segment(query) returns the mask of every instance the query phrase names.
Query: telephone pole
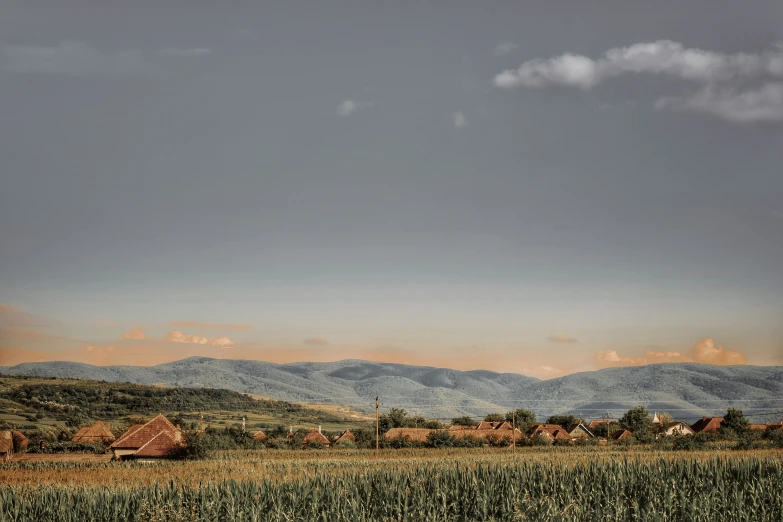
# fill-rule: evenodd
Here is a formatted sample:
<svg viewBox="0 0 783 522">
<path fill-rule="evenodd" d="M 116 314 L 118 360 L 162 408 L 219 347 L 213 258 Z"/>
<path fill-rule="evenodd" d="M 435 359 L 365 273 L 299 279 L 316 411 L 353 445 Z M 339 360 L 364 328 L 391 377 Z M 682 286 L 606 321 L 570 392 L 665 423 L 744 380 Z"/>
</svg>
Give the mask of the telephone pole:
<svg viewBox="0 0 783 522">
<path fill-rule="evenodd" d="M 611 426 L 610 421 L 610 414 L 607 410 L 606 415 L 606 425 L 607 441 L 609 440 L 611 436 L 610 427 Z"/>
<path fill-rule="evenodd" d="M 376 396 L 376 431 L 376 457 L 380 456 L 379 455 L 379 398 L 380 397 Z"/>
<path fill-rule="evenodd" d="M 512 409 L 512 454 L 515 455 L 516 440 L 515 417 L 515 410 Z"/>
</svg>

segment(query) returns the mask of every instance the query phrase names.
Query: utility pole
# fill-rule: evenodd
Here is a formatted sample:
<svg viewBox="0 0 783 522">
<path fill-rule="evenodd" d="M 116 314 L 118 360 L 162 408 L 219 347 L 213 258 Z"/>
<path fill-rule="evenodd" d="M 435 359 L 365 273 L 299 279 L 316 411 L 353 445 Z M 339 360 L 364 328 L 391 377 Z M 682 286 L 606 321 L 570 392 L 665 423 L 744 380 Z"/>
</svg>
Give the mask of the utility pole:
<svg viewBox="0 0 783 522">
<path fill-rule="evenodd" d="M 606 427 L 607 437 L 607 441 L 610 439 L 611 435 L 610 429 L 611 427 L 610 418 L 610 414 L 607 410 L 606 415 Z"/>
<path fill-rule="evenodd" d="M 203 423 L 203 412 L 199 412 L 200 419 L 199 422 L 199 430 L 202 434 L 204 432 Z"/>
<path fill-rule="evenodd" d="M 515 455 L 516 440 L 515 417 L 515 411 L 516 410 L 512 409 L 512 454 Z"/>
<path fill-rule="evenodd" d="M 376 457 L 380 456 L 379 455 L 379 398 L 380 397 L 376 396 Z"/>
</svg>

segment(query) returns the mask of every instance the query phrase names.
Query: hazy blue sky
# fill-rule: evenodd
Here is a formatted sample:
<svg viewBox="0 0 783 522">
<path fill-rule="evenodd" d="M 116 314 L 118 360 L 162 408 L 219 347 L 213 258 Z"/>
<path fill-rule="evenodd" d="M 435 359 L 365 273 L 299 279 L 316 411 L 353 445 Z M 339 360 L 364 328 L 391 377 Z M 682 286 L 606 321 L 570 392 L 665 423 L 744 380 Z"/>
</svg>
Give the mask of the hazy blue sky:
<svg viewBox="0 0 783 522">
<path fill-rule="evenodd" d="M 105 363 L 154 363 L 194 353 L 281 361 L 354 357 L 519 371 L 545 377 L 605 365 L 689 359 L 720 363 L 783 364 L 783 2 L 729 1 L 368 2 L 108 1 L 4 1 L 0 15 L 0 293 L 0 365 L 52 357 Z M 716 340 L 709 357 L 690 350 L 706 336 Z"/>
</svg>

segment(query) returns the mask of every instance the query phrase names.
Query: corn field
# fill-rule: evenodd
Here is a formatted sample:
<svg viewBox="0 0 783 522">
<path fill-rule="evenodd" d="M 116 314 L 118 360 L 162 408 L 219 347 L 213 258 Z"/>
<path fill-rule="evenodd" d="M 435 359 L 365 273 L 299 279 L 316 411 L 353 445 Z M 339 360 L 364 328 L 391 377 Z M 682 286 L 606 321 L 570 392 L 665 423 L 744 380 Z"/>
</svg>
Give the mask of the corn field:
<svg viewBox="0 0 783 522">
<path fill-rule="evenodd" d="M 288 463 L 282 458 L 271 458 L 271 468 L 257 456 L 261 471 L 257 478 L 229 478 L 194 482 L 169 480 L 135 484 L 115 479 L 89 485 L 60 485 L 50 480 L 33 487 L 24 481 L 4 480 L 0 489 L 0 521 L 131 521 L 251 520 L 276 521 L 309 520 L 338 521 L 401 520 L 435 520 L 680 521 L 783 521 L 783 461 L 779 451 L 760 454 L 716 454 L 674 458 L 658 455 L 596 453 L 556 457 L 552 454 L 531 458 L 538 454 L 439 456 L 435 458 L 369 459 L 363 454 L 336 459 L 327 455 Z M 110 472 L 112 464 L 36 464 L 9 469 L 6 478 L 29 474 L 43 476 L 64 470 L 77 475 L 91 467 Z M 153 470 L 192 471 L 197 463 L 185 462 L 150 466 L 122 463 L 117 466 L 140 477 Z M 248 457 L 227 455 L 209 463 L 224 467 L 228 478 L 232 462 L 248 461 Z M 274 476 L 275 466 L 283 474 L 291 470 L 295 476 Z"/>
</svg>

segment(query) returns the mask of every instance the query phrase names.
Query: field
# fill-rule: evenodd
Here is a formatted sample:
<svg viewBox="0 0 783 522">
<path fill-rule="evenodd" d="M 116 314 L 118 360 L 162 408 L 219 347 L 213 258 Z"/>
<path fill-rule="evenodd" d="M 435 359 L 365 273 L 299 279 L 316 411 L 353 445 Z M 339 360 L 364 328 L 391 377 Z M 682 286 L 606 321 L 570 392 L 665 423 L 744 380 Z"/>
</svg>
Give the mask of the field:
<svg viewBox="0 0 783 522">
<path fill-rule="evenodd" d="M 329 450 L 307 451 L 274 450 L 222 452 L 204 461 L 164 462 L 159 464 L 71 462 L 12 462 L 0 465 L 0 520 L 323 520 L 327 521 L 356 520 L 624 520 L 753 521 L 782 520 L 783 455 L 780 450 L 678 452 L 594 447 L 590 448 L 523 448 L 513 455 L 507 450 L 385 450 L 378 459 L 367 450 Z"/>
</svg>

